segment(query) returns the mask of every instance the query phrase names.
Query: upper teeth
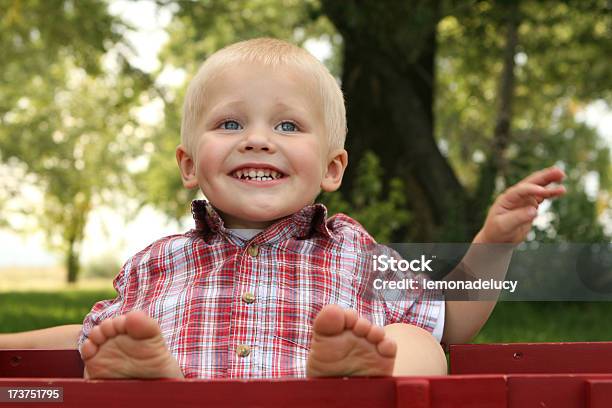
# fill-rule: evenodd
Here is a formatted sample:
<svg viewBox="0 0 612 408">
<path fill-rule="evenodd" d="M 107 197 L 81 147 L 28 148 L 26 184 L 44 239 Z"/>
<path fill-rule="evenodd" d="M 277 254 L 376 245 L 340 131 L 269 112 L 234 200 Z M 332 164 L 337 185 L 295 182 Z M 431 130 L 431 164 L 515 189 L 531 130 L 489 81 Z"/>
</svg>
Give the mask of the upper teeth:
<svg viewBox="0 0 612 408">
<path fill-rule="evenodd" d="M 234 177 L 241 178 L 247 178 L 262 181 L 277 179 L 282 177 L 282 174 L 273 170 L 269 169 L 245 168 L 236 171 L 232 174 Z"/>
</svg>

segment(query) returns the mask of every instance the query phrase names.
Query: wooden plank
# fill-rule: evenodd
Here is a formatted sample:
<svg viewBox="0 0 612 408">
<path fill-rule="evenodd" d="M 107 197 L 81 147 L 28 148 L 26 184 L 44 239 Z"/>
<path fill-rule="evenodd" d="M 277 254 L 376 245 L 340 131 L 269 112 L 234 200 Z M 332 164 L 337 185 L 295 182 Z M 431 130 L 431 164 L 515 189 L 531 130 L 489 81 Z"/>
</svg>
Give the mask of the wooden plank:
<svg viewBox="0 0 612 408">
<path fill-rule="evenodd" d="M 17 377 L 29 378 L 34 377 L 73 378 L 82 378 L 83 374 L 83 364 L 79 352 L 73 348 L 66 350 L 0 350 L 0 378 Z"/>
<path fill-rule="evenodd" d="M 396 408 L 402 408 L 406 407 L 413 408 L 431 408 L 430 393 L 429 380 L 425 379 L 409 377 L 404 377 L 395 379 L 396 383 Z"/>
<path fill-rule="evenodd" d="M 503 376 L 480 375 L 478 376 L 458 376 L 430 377 L 430 384 L 431 406 L 433 408 L 507 408 L 507 397 L 506 378 Z"/>
<path fill-rule="evenodd" d="M 57 404 L 45 403 L 45 407 L 80 408 L 85 407 L 145 406 L 149 408 L 161 408 L 189 406 L 230 407 L 289 407 L 294 408 L 335 407 L 391 408 L 396 406 L 396 384 L 392 378 L 361 378 L 335 379 L 303 379 L 234 381 L 228 380 L 126 380 L 38 379 L 0 379 L 0 387 L 17 386 L 25 387 L 48 386 L 63 387 L 64 401 Z"/>
<path fill-rule="evenodd" d="M 490 344 L 450 345 L 450 368 L 452 374 L 496 374 L 537 373 L 612 373 L 612 342 L 578 342 L 574 343 L 524 343 Z"/>
<path fill-rule="evenodd" d="M 507 378 L 508 394 L 508 408 L 544 407 L 567 408 L 584 408 L 586 399 L 586 382 L 584 378 L 567 376 L 559 378 L 544 376 L 511 376 Z"/>
<path fill-rule="evenodd" d="M 603 380 L 605 379 L 587 380 L 587 392 L 586 407 L 593 408 L 609 408 L 612 404 L 612 379 Z"/>
<path fill-rule="evenodd" d="M 589 407 L 590 381 L 612 381 L 612 375 L 600 374 L 559 374 L 555 375 L 511 375 L 507 377 L 508 397 L 508 408 L 539 407 L 580 408 Z M 608 394 L 607 404 L 602 406 L 610 407 L 612 404 Z"/>
</svg>

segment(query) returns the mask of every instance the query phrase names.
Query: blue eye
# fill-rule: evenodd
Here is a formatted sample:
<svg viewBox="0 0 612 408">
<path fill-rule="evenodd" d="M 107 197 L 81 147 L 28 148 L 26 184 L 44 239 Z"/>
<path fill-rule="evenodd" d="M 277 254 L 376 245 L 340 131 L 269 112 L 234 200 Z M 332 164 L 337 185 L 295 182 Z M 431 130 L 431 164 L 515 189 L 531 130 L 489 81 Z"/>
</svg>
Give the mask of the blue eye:
<svg viewBox="0 0 612 408">
<path fill-rule="evenodd" d="M 225 130 L 239 130 L 241 129 L 241 125 L 237 122 L 233 120 L 227 120 L 220 125 L 221 128 Z"/>
<path fill-rule="evenodd" d="M 297 126 L 293 123 L 288 121 L 284 121 L 277 126 L 277 130 L 280 126 L 280 130 L 284 132 L 294 132 L 298 131 L 298 130 Z"/>
</svg>

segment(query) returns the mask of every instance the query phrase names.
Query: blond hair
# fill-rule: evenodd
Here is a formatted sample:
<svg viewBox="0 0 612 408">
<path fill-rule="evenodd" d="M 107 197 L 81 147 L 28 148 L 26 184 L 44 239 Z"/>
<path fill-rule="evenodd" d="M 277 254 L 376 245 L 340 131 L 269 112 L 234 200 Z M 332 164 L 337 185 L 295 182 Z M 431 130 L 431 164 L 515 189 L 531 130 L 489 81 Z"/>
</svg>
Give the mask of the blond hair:
<svg viewBox="0 0 612 408">
<path fill-rule="evenodd" d="M 315 91 L 322 102 L 324 120 L 329 142 L 330 149 L 343 148 L 346 135 L 346 115 L 343 94 L 337 82 L 324 65 L 308 52 L 301 48 L 285 41 L 269 38 L 257 38 L 232 44 L 212 54 L 202 65 L 190 83 L 187 90 L 184 103 L 181 130 L 181 142 L 184 148 L 191 154 L 196 154 L 198 137 L 197 132 L 201 114 L 207 102 L 206 94 L 208 86 L 214 76 L 222 72 L 225 68 L 240 63 L 259 63 L 272 68 L 280 66 L 300 69 L 311 75 L 317 85 Z"/>
</svg>

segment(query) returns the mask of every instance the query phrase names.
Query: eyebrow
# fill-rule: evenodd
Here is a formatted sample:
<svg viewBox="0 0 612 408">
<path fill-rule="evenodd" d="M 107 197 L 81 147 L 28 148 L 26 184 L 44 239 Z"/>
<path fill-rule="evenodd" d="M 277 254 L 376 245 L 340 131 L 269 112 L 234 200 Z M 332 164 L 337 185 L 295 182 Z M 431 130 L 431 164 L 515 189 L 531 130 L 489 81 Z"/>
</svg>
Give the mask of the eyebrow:
<svg viewBox="0 0 612 408">
<path fill-rule="evenodd" d="M 209 115 L 216 116 L 220 110 L 221 111 L 226 110 L 226 109 L 239 108 L 245 105 L 246 104 L 242 101 L 238 100 L 230 102 L 229 102 L 220 106 L 216 106 L 209 112 Z"/>
<path fill-rule="evenodd" d="M 285 103 L 281 102 L 277 102 L 274 106 L 274 108 L 290 111 L 293 111 L 299 114 L 304 116 L 308 116 L 308 110 L 298 107 L 288 105 Z"/>
<path fill-rule="evenodd" d="M 209 113 L 212 116 L 216 116 L 220 112 L 222 112 L 227 109 L 240 108 L 246 105 L 243 101 L 235 100 L 213 108 Z M 287 111 L 291 111 L 295 112 L 300 115 L 308 116 L 308 111 L 299 107 L 292 106 L 287 104 L 283 102 L 277 102 L 273 105 L 274 109 L 279 109 Z"/>
</svg>

